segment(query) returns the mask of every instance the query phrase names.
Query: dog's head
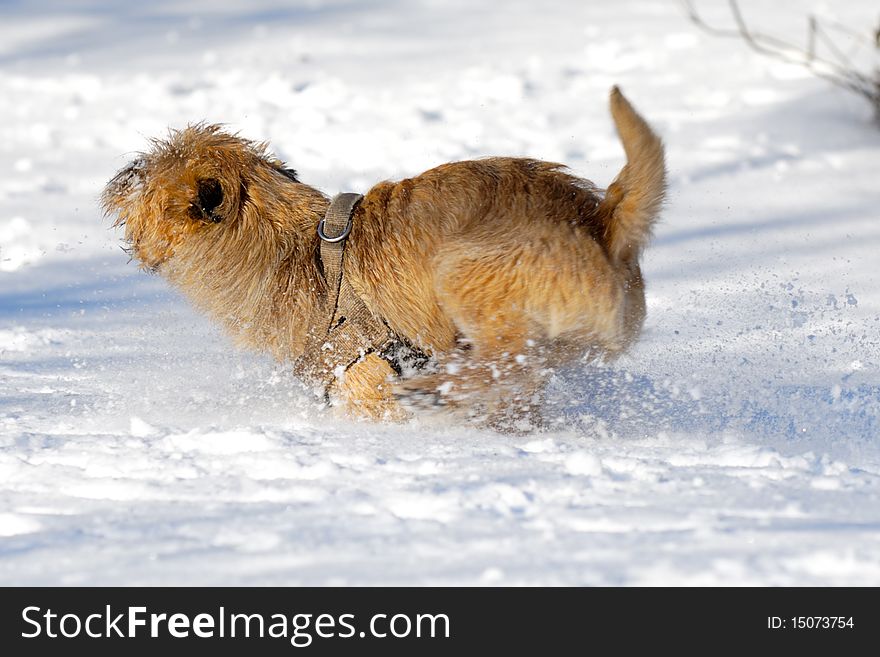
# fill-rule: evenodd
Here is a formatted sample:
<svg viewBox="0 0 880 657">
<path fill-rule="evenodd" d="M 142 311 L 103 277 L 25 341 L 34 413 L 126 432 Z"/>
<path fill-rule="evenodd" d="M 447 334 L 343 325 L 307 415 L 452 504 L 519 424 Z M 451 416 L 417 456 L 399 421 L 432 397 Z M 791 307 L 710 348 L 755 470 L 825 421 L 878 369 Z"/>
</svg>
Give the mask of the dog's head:
<svg viewBox="0 0 880 657">
<path fill-rule="evenodd" d="M 279 220 L 280 215 L 259 198 L 273 196 L 273 191 L 297 183 L 295 172 L 267 155 L 265 146 L 222 131 L 219 126 L 198 124 L 170 133 L 166 140 L 154 140 L 150 151 L 140 156 L 123 169 L 107 184 L 101 199 L 105 212 L 115 217 L 114 226 L 123 226 L 130 253 L 144 268 L 154 271 L 173 258 L 178 249 L 198 243 L 211 243 L 264 230 Z"/>
</svg>

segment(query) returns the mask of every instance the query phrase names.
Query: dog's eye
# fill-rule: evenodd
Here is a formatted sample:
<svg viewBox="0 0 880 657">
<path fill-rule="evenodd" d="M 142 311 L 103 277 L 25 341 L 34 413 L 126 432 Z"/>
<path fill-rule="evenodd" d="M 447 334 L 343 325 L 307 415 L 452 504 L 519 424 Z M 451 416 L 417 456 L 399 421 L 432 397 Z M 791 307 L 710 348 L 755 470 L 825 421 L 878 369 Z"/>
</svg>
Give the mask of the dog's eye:
<svg viewBox="0 0 880 657">
<path fill-rule="evenodd" d="M 215 222 L 219 222 L 222 218 L 214 212 L 220 206 L 223 201 L 223 192 L 220 182 L 216 179 L 211 178 L 209 179 L 201 179 L 197 182 L 199 205 L 203 212 Z"/>
</svg>

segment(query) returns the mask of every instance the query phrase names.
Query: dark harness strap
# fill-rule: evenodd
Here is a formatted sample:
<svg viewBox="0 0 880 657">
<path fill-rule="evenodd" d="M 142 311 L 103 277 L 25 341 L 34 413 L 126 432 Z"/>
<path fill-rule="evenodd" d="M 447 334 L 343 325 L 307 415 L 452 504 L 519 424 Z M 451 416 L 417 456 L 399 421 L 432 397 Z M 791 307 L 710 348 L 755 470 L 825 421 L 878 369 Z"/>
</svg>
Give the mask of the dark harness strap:
<svg viewBox="0 0 880 657">
<path fill-rule="evenodd" d="M 384 321 L 370 311 L 348 282 L 343 273 L 345 243 L 353 227 L 355 209 L 364 196 L 352 193 L 342 193 L 333 198 L 324 217 L 318 225 L 318 234 L 320 238 L 320 255 L 327 287 L 327 293 L 323 316 L 325 330 L 317 332 L 318 341 L 304 354 L 299 364 L 305 372 L 321 382 L 326 390 L 338 376 L 369 353 L 375 352 L 383 357 L 397 341 L 394 334 Z"/>
</svg>

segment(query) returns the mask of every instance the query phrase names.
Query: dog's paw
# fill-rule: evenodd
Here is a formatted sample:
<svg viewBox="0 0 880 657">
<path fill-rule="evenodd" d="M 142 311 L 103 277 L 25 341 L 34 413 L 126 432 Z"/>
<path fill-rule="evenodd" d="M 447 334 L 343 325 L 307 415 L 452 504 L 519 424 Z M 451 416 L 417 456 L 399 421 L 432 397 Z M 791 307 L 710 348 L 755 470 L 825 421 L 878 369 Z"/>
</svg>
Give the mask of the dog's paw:
<svg viewBox="0 0 880 657">
<path fill-rule="evenodd" d="M 417 377 L 413 379 L 403 381 L 395 385 L 393 389 L 393 395 L 402 408 L 412 411 L 424 411 L 441 409 L 448 406 L 452 400 L 449 394 L 452 385 L 441 384 L 437 386 L 432 377 Z"/>
</svg>

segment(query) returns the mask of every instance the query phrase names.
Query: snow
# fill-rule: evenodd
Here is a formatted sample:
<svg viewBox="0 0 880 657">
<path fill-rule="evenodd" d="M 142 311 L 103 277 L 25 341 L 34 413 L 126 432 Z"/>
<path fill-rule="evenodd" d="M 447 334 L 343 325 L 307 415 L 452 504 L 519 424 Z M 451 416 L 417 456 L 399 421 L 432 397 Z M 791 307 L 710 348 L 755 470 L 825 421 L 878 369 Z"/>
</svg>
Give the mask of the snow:
<svg viewBox="0 0 880 657">
<path fill-rule="evenodd" d="M 880 133 L 865 102 L 791 65 L 758 56 L 742 44 L 696 31 L 676 4 L 627 0 L 608 3 L 463 2 L 302 2 L 283 9 L 267 2 L 4 2 L 0 12 L 0 584 L 385 584 L 817 585 L 880 584 L 880 279 L 877 271 Z M 643 339 L 629 355 L 609 367 L 568 367 L 551 385 L 553 427 L 540 434 L 512 436 L 466 428 L 433 416 L 388 426 L 341 420 L 318 406 L 281 365 L 233 348 L 227 338 L 160 280 L 129 265 L 96 201 L 104 183 L 154 136 L 196 120 L 216 121 L 269 144 L 309 182 L 329 192 L 366 189 L 377 180 L 412 175 L 444 161 L 496 154 L 565 161 L 577 173 L 607 185 L 623 162 L 608 113 L 607 91 L 618 83 L 666 139 L 671 179 L 669 201 L 645 261 L 649 315 Z M 875 2 L 741 3 L 764 29 L 797 41 L 808 9 L 858 28 L 877 23 Z M 724 3 L 699 3 L 714 25 L 730 21 Z M 870 51 L 852 39 L 845 49 L 870 67 Z"/>
</svg>

